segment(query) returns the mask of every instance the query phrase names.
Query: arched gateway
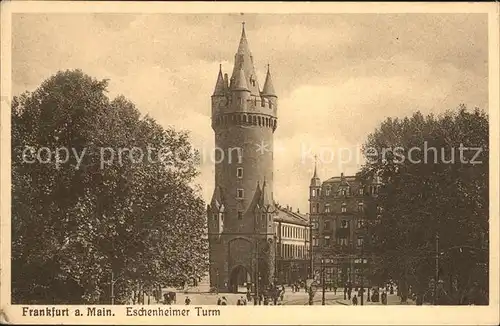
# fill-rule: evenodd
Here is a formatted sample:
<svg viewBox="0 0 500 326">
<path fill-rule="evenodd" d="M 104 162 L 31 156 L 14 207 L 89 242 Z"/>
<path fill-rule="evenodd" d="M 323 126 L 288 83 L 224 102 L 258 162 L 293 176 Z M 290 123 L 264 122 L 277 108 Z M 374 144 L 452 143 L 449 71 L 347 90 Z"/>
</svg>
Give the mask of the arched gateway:
<svg viewBox="0 0 500 326">
<path fill-rule="evenodd" d="M 230 282 L 229 286 L 230 292 L 235 293 L 242 292 L 246 292 L 246 285 L 250 283 L 251 283 L 252 278 L 250 273 L 244 266 L 240 265 L 238 265 L 233 268 L 230 274 Z"/>
</svg>

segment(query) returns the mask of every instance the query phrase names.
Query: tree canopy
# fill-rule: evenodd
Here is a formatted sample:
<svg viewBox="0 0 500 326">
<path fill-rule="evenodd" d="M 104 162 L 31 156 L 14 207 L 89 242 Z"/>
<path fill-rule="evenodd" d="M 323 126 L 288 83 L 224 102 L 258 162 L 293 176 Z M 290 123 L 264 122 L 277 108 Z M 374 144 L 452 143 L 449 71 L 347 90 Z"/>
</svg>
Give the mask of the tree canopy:
<svg viewBox="0 0 500 326">
<path fill-rule="evenodd" d="M 467 294 L 467 290 L 474 286 L 482 288 L 486 297 L 488 286 L 489 182 L 489 162 L 488 115 L 479 109 L 471 111 L 462 106 L 439 116 L 429 115 L 424 117 L 420 112 L 403 119 L 387 119 L 369 137 L 364 146 L 367 162 L 362 171 L 366 177 L 378 176 L 382 184 L 377 199 L 379 211 L 368 227 L 374 235 L 373 252 L 378 258 L 372 271 L 401 282 L 404 289 L 410 284 L 416 292 L 425 292 L 431 278 L 435 278 L 436 254 L 439 253 L 439 277 L 446 283 L 448 294 L 458 304 Z"/>
<path fill-rule="evenodd" d="M 148 116 L 143 117 L 133 103 L 122 96 L 110 100 L 107 95 L 108 80 L 97 80 L 78 70 L 59 72 L 45 81 L 34 91 L 14 98 L 12 104 L 12 293 L 13 303 L 109 303 L 112 271 L 114 276 L 116 302 L 125 301 L 132 288 L 175 284 L 203 276 L 207 268 L 205 231 L 206 223 L 204 203 L 199 192 L 192 185 L 197 172 L 198 157 L 190 142 L 186 132 L 163 128 Z"/>
</svg>

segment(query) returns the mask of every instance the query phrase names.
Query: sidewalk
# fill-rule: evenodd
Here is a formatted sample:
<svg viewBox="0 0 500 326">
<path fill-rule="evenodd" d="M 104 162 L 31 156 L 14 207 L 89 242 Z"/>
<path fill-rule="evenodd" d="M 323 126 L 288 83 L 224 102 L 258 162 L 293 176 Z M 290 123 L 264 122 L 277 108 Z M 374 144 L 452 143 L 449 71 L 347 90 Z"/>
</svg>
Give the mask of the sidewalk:
<svg viewBox="0 0 500 326">
<path fill-rule="evenodd" d="M 415 305 L 414 301 L 410 299 L 408 299 L 406 303 L 402 303 L 400 298 L 396 295 L 388 295 L 387 300 L 387 305 Z M 337 303 L 343 305 L 352 305 L 352 300 L 344 300 L 343 297 L 340 299 L 336 300 Z M 365 296 L 364 305 L 382 305 L 382 302 L 370 302 L 372 301 L 367 302 L 366 299 L 366 294 Z M 361 305 L 361 302 L 359 296 L 358 299 L 358 305 Z"/>
</svg>

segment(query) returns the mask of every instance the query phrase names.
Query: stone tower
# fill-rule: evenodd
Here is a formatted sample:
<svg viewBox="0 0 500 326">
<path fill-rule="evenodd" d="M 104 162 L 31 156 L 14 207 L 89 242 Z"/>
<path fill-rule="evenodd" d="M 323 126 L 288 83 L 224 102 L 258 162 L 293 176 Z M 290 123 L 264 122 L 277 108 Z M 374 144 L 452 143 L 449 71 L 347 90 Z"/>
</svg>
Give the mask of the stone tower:
<svg viewBox="0 0 500 326">
<path fill-rule="evenodd" d="M 240 42 L 235 57 L 233 70 L 230 79 L 220 68 L 212 98 L 211 124 L 215 134 L 215 186 L 211 202 L 207 208 L 209 234 L 210 284 L 222 291 L 235 291 L 245 283 L 251 283 L 253 290 L 261 289 L 273 281 L 275 268 L 275 234 L 273 221 L 276 210 L 273 198 L 273 134 L 277 126 L 277 97 L 275 93 L 269 68 L 262 92 L 259 86 L 251 54 L 243 25 Z"/>
</svg>

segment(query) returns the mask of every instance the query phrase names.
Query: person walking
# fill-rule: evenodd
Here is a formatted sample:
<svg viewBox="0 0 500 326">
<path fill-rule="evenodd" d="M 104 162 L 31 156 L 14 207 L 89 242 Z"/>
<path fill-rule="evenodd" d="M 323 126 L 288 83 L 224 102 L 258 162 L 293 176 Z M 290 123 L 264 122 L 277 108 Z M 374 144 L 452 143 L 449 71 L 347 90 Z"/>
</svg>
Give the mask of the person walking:
<svg viewBox="0 0 500 326">
<path fill-rule="evenodd" d="M 353 305 L 357 305 L 358 301 L 356 294 L 354 294 L 354 296 L 352 298 L 352 303 Z"/>
<path fill-rule="evenodd" d="M 186 295 L 185 304 L 188 305 L 189 305 L 191 301 L 189 297 L 187 296 Z"/>
</svg>

